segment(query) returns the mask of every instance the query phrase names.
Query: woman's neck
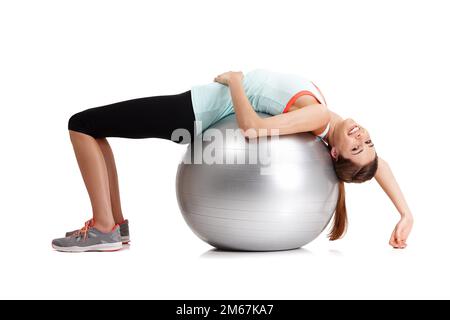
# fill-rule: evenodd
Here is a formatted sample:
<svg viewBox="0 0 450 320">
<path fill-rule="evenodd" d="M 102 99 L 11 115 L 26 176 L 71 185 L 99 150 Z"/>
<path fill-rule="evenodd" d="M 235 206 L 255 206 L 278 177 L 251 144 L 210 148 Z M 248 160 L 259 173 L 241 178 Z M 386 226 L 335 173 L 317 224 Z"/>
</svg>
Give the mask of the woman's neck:
<svg viewBox="0 0 450 320">
<path fill-rule="evenodd" d="M 330 113 L 330 128 L 328 133 L 325 138 L 325 139 L 330 146 L 333 147 L 335 144 L 335 131 L 339 123 L 343 121 L 342 117 L 341 117 L 337 114 L 331 111 L 329 111 Z"/>
</svg>

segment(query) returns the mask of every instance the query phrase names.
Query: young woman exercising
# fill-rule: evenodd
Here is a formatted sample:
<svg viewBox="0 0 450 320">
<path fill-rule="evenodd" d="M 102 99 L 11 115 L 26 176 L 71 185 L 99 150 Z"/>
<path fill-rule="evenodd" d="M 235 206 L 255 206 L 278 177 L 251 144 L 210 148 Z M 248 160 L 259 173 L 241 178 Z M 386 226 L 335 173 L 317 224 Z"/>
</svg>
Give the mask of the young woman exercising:
<svg viewBox="0 0 450 320">
<path fill-rule="evenodd" d="M 128 223 L 122 215 L 117 173 L 113 154 L 106 137 L 139 138 L 163 138 L 179 143 L 186 143 L 190 141 L 172 138 L 175 129 L 186 129 L 191 139 L 224 117 L 234 112 L 239 126 L 246 137 L 251 138 L 267 134 L 270 129 L 278 129 L 279 135 L 309 132 L 319 137 L 328 147 L 339 182 L 339 196 L 329 240 L 341 239 L 346 229 L 347 221 L 344 182 L 361 183 L 374 177 L 396 207 L 401 216 L 390 237 L 389 244 L 395 248 L 406 248 L 406 242 L 413 225 L 413 218 L 405 199 L 386 161 L 377 156 L 373 142 L 367 130 L 352 119 L 344 119 L 327 108 L 326 102 L 321 92 L 312 82 L 297 75 L 257 69 L 246 74 L 230 71 L 217 76 L 212 83 L 193 87 L 188 91 L 179 94 L 147 97 L 129 100 L 84 110 L 71 116 L 68 123 L 69 134 L 80 170 L 90 198 L 93 216 L 81 229 L 66 233 L 66 237 L 53 240 L 52 245 L 56 250 L 72 252 L 94 251 L 113 251 L 121 249 L 123 244 L 130 241 Z M 256 112 L 269 113 L 272 117 L 262 118 Z"/>
</svg>

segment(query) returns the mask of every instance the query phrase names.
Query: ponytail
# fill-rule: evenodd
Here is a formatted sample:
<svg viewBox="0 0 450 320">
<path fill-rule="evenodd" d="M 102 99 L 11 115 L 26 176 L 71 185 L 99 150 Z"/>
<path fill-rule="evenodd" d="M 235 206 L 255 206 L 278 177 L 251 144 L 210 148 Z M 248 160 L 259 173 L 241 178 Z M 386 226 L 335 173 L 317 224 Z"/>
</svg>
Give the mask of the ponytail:
<svg viewBox="0 0 450 320">
<path fill-rule="evenodd" d="M 341 179 L 338 184 L 339 191 L 337 203 L 334 215 L 333 224 L 332 228 L 328 236 L 331 241 L 333 241 L 341 238 L 345 232 L 347 228 L 347 214 L 345 200 L 345 190 L 344 183 Z"/>
<path fill-rule="evenodd" d="M 360 183 L 372 179 L 377 171 L 378 165 L 378 157 L 375 153 L 375 158 L 370 162 L 364 166 L 360 166 L 350 160 L 342 157 L 339 157 L 333 161 L 334 169 L 339 180 L 338 185 L 339 193 L 333 221 L 333 226 L 328 236 L 331 241 L 342 238 L 347 228 L 347 213 L 345 199 L 345 193 L 344 182 L 353 183 Z"/>
</svg>

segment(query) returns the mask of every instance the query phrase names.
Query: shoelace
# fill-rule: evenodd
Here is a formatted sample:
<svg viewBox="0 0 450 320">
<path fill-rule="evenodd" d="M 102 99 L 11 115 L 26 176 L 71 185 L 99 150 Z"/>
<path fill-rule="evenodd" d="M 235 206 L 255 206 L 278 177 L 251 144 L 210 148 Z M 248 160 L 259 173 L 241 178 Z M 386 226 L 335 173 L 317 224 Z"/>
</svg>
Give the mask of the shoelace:
<svg viewBox="0 0 450 320">
<path fill-rule="evenodd" d="M 93 227 L 94 221 L 93 219 L 86 221 L 84 227 L 83 226 L 80 230 L 76 231 L 74 235 L 72 236 L 77 237 L 82 236 L 84 241 L 87 237 L 88 231 Z"/>
</svg>

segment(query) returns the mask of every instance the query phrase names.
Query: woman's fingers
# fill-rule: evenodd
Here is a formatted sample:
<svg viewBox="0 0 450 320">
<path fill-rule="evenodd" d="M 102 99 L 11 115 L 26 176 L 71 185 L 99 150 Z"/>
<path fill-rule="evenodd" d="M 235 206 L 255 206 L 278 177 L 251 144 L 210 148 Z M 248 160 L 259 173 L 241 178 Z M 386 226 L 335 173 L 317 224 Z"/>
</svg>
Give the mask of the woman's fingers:
<svg viewBox="0 0 450 320">
<path fill-rule="evenodd" d="M 395 235 L 396 231 L 395 228 L 391 235 L 389 242 L 390 245 L 394 247 L 396 246 L 396 240 Z"/>
<path fill-rule="evenodd" d="M 402 249 L 406 247 L 407 246 L 405 240 L 397 240 L 396 243 L 396 248 L 400 248 Z"/>
<path fill-rule="evenodd" d="M 392 247 L 399 249 L 403 249 L 406 248 L 407 244 L 406 243 L 406 239 L 404 239 L 397 230 L 394 230 L 391 236 L 389 243 Z"/>
<path fill-rule="evenodd" d="M 401 228 L 397 228 L 396 235 L 397 243 L 398 243 L 400 247 L 405 248 L 407 246 L 406 241 L 407 236 L 406 236 L 405 232 Z"/>
<path fill-rule="evenodd" d="M 406 245 L 406 240 L 395 239 L 389 243 L 395 248 L 403 249 L 406 248 L 407 244 Z"/>
</svg>

